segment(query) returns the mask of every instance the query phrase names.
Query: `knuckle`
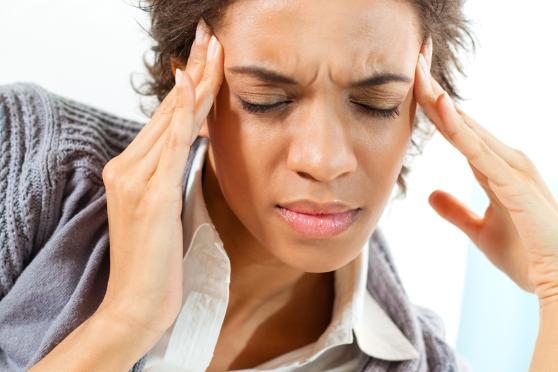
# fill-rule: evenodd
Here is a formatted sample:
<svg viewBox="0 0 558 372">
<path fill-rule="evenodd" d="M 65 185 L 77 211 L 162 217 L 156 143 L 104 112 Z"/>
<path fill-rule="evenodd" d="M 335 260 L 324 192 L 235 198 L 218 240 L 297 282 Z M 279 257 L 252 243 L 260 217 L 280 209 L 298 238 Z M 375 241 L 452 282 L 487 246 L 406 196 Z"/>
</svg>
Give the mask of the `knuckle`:
<svg viewBox="0 0 558 372">
<path fill-rule="evenodd" d="M 447 131 L 447 135 L 450 140 L 454 142 L 454 143 L 458 141 L 460 133 L 459 134 L 459 129 L 446 129 Z"/>
<path fill-rule="evenodd" d="M 196 71 L 203 67 L 205 63 L 205 61 L 201 54 L 195 53 L 194 53 L 190 59 L 188 61 L 186 67 L 186 72 L 190 74 L 191 75 Z"/>
<path fill-rule="evenodd" d="M 522 150 L 518 149 L 514 149 L 514 151 L 516 155 L 518 158 L 519 159 L 526 162 L 530 162 L 530 160 L 529 158 Z"/>
<path fill-rule="evenodd" d="M 158 106 L 153 117 L 158 117 L 172 115 L 172 114 L 174 111 L 174 107 L 170 106 L 165 106 L 162 105 Z M 152 125 L 154 125 L 150 123 L 152 122 L 149 123 Z"/>
<path fill-rule="evenodd" d="M 115 184 L 117 177 L 118 172 L 117 169 L 117 162 L 116 157 L 108 161 L 104 166 L 102 170 L 102 179 L 105 185 L 107 186 L 111 185 L 111 186 Z"/>
<path fill-rule="evenodd" d="M 530 158 L 521 150 L 517 149 L 513 149 L 516 156 L 516 161 L 521 169 L 528 170 L 534 169 L 534 165 Z"/>
<path fill-rule="evenodd" d="M 470 159 L 472 162 L 476 162 L 486 157 L 490 152 L 490 148 L 483 142 L 481 142 L 476 148 L 472 155 L 471 154 Z"/>
<path fill-rule="evenodd" d="M 177 129 L 169 128 L 169 132 L 165 141 L 166 145 L 167 146 L 174 149 L 175 148 L 180 148 L 188 145 L 187 139 L 185 135 L 181 133 L 179 133 Z"/>
<path fill-rule="evenodd" d="M 202 65 L 204 65 L 205 61 L 205 54 L 200 52 L 201 53 L 193 53 L 188 61 L 188 64 L 192 67 Z"/>
<path fill-rule="evenodd" d="M 430 104 L 435 106 L 437 101 L 439 97 L 439 95 L 435 94 L 436 93 L 431 90 L 430 91 L 424 92 L 424 100 Z"/>
</svg>

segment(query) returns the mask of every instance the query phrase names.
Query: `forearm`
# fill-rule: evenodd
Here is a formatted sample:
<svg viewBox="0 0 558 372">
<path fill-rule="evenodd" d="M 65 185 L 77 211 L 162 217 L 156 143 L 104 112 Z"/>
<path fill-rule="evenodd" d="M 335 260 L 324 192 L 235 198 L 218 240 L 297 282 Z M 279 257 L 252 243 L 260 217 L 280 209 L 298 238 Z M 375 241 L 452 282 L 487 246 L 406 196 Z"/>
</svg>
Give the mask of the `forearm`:
<svg viewBox="0 0 558 372">
<path fill-rule="evenodd" d="M 545 305 L 540 308 L 540 319 L 538 336 L 537 338 L 529 371 L 532 372 L 540 372 L 553 371 L 558 365 L 558 300 Z"/>
<path fill-rule="evenodd" d="M 47 355 L 28 371 L 32 372 L 55 371 L 128 371 L 138 359 L 142 357 L 152 346 L 157 338 L 132 330 L 129 325 L 120 323 L 102 312 L 97 312 L 75 329 Z"/>
</svg>

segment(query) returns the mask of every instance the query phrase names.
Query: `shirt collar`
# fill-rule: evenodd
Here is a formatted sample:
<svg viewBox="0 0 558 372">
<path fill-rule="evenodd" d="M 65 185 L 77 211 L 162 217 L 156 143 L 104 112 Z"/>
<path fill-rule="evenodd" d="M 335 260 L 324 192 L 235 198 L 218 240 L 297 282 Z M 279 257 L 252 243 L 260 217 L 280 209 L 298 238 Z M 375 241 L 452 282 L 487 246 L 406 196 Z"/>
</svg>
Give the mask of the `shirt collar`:
<svg viewBox="0 0 558 372">
<path fill-rule="evenodd" d="M 316 358 L 328 349 L 343 344 L 349 344 L 353 342 L 353 330 L 359 348 L 368 355 L 376 358 L 393 361 L 413 359 L 418 358 L 419 354 L 416 349 L 366 289 L 369 264 L 369 242 L 367 241 L 358 256 L 349 263 L 335 271 L 335 296 L 332 320 L 327 329 L 313 345 L 311 360 Z M 218 233 L 210 218 L 203 195 L 201 180 L 208 147 L 208 140 L 202 137 L 198 147 L 194 148 L 195 152 L 187 181 L 184 197 L 184 207 L 182 211 L 182 219 L 184 231 L 184 256 L 194 240 L 200 239 L 207 243 L 207 247 L 217 247 L 215 254 L 223 259 L 216 267 L 226 271 L 227 286 L 230 280 L 230 262 Z"/>
</svg>

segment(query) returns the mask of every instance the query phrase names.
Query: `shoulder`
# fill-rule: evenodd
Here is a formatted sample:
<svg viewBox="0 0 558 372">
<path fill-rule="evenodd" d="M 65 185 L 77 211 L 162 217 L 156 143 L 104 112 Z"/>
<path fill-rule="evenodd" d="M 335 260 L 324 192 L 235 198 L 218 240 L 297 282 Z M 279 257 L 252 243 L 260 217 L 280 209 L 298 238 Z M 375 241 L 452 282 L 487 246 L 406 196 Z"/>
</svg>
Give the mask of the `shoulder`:
<svg viewBox="0 0 558 372">
<path fill-rule="evenodd" d="M 52 128 L 48 125 L 51 115 L 44 91 L 37 84 L 24 82 L 0 85 L 0 139 L 2 146 L 2 152 L 1 156 L 5 159 L 10 158 L 13 162 L 22 161 L 36 157 L 41 150 L 49 147 L 49 136 L 52 132 Z"/>
<path fill-rule="evenodd" d="M 16 83 L 0 85 L 0 247 L 0 299 L 10 289 L 32 255 L 36 241 L 44 236 L 44 224 L 40 223 L 44 216 L 43 211 L 49 206 L 48 190 L 52 182 L 52 158 L 49 151 L 53 132 L 51 125 L 51 112 L 46 96 L 39 86 L 32 83 Z"/>
<path fill-rule="evenodd" d="M 2 140 L 9 141 L 6 137 L 11 136 L 10 144 L 23 146 L 28 150 L 25 154 L 32 156 L 38 152 L 48 153 L 50 169 L 56 168 L 60 173 L 76 167 L 89 168 L 91 177 L 99 178 L 98 168 L 125 149 L 145 124 L 120 117 L 102 109 L 51 91 L 38 84 L 31 82 L 15 82 L 15 83 L 0 85 L 0 122 L 2 126 Z"/>
<path fill-rule="evenodd" d="M 87 201 L 82 196 L 102 193 L 102 170 L 106 162 L 125 149 L 144 124 L 116 116 L 98 108 L 55 93 L 37 84 L 30 82 L 17 82 L 0 85 L 0 300 L 13 285 L 16 279 L 61 222 L 67 221 L 70 217 L 63 214 L 77 213 Z"/>
<path fill-rule="evenodd" d="M 106 162 L 123 151 L 143 127 L 142 123 L 121 117 L 91 105 L 56 94 L 52 95 L 56 107 L 60 128 L 60 139 L 58 148 L 59 156 L 59 165 L 61 169 L 74 169 L 79 166 L 100 182 L 102 169 Z"/>
</svg>

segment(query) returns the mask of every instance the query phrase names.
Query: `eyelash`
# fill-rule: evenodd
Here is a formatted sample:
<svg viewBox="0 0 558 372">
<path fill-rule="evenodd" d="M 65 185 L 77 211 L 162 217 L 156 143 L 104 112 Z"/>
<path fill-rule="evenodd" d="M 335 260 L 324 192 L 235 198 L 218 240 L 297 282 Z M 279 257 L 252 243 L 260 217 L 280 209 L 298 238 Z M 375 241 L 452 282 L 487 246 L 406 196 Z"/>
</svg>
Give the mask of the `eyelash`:
<svg viewBox="0 0 558 372">
<path fill-rule="evenodd" d="M 397 118 L 400 114 L 399 107 L 388 109 L 380 109 L 371 107 L 360 103 L 354 102 L 360 110 L 369 115 L 376 117 L 388 119 L 393 119 Z M 269 105 L 254 104 L 243 100 L 240 100 L 244 110 L 245 110 L 251 113 L 264 113 L 278 110 L 280 107 L 286 105 L 292 101 L 287 101 L 279 102 Z"/>
</svg>

